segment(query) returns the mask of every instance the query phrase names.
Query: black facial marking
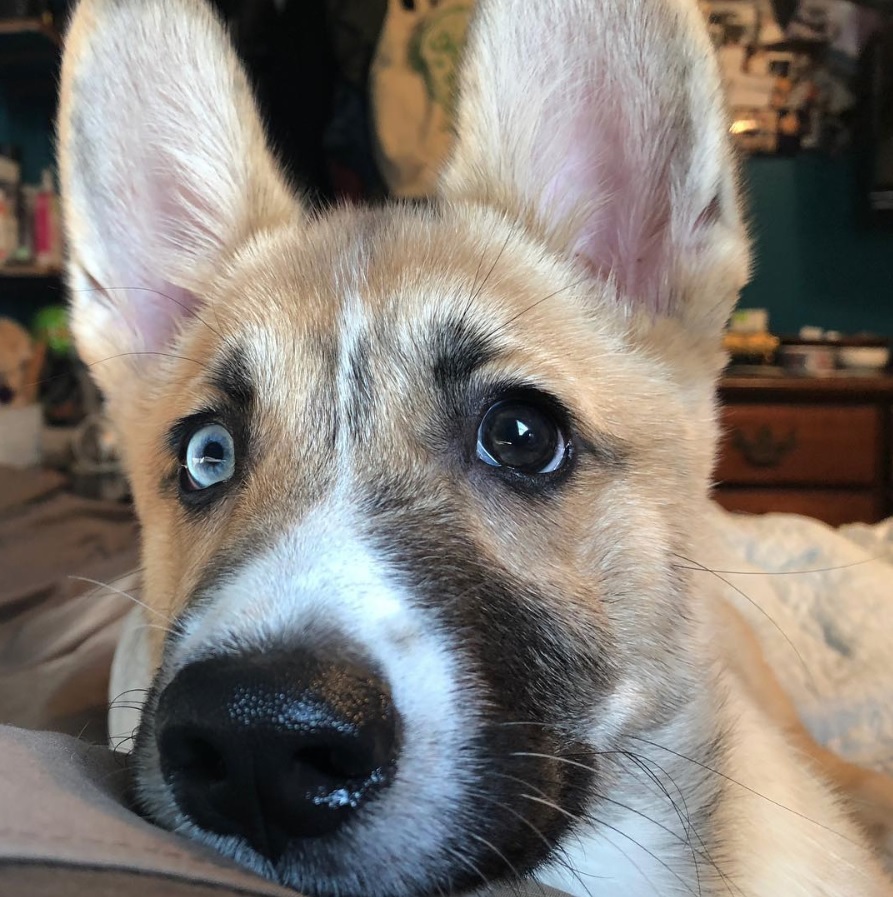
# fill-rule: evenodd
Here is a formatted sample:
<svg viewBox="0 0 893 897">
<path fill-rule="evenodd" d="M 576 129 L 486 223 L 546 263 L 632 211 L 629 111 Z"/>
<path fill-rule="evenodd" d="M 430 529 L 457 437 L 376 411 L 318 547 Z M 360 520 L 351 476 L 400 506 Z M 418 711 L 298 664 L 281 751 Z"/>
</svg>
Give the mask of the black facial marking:
<svg viewBox="0 0 893 897">
<path fill-rule="evenodd" d="M 603 659 L 612 655 L 607 640 L 575 638 L 555 610 L 559 597 L 550 597 L 529 581 L 522 581 L 485 556 L 464 528 L 459 511 L 444 500 L 435 507 L 419 508 L 420 485 L 394 480 L 380 483 L 368 491 L 366 504 L 367 538 L 387 557 L 414 598 L 440 621 L 444 632 L 457 634 L 457 649 L 484 686 L 482 724 L 476 735 L 471 757 L 481 798 L 477 835 L 496 845 L 505 860 L 470 839 L 460 847 L 489 877 L 510 874 L 505 859 L 519 871 L 529 871 L 548 858 L 547 844 L 554 847 L 575 819 L 584 813 L 600 761 L 570 721 L 582 726 L 613 686 L 612 672 Z M 539 803 L 521 797 L 526 793 L 541 796 Z M 471 879 L 450 885 L 472 886 Z"/>
<path fill-rule="evenodd" d="M 471 377 L 478 369 L 493 359 L 495 355 L 495 351 L 482 334 L 477 333 L 462 319 L 450 319 L 437 326 L 430 338 L 430 352 L 433 360 L 432 367 L 433 380 L 438 389 L 448 397 L 453 397 L 464 392 Z"/>
<path fill-rule="evenodd" d="M 497 559 L 487 557 L 466 530 L 458 507 L 450 507 L 449 499 L 420 503 L 418 495 L 431 493 L 421 485 L 392 479 L 376 483 L 364 495 L 366 537 L 395 567 L 416 599 L 441 617 L 448 632 L 463 632 L 463 648 L 484 674 L 495 695 L 523 717 L 556 724 L 586 716 L 599 695 L 610 689 L 610 676 L 602 658 L 611 655 L 607 645 L 584 644 L 567 635 L 567 625 L 550 609 L 561 602 L 529 581 L 523 581 L 501 567 Z"/>
<path fill-rule="evenodd" d="M 316 381 L 312 386 L 307 405 L 312 411 L 313 419 L 308 422 L 308 427 L 313 427 L 312 431 L 320 435 L 325 445 L 330 446 L 336 444 L 339 436 L 339 429 L 343 424 L 338 407 L 337 394 L 337 380 L 339 364 L 340 341 L 337 333 L 332 333 L 319 328 L 308 336 L 307 351 L 318 359 L 320 372 Z"/>
<path fill-rule="evenodd" d="M 368 338 L 360 337 L 350 351 L 347 363 L 348 393 L 348 405 L 345 412 L 348 427 L 353 438 L 361 438 L 367 433 L 373 417 L 374 409 L 374 400 L 370 358 L 370 348 Z"/>
<path fill-rule="evenodd" d="M 475 694 L 468 697 L 480 711 L 479 724 L 453 761 L 467 764 L 468 778 L 475 782 L 465 823 L 444 836 L 441 855 L 433 858 L 427 888 L 455 891 L 478 887 L 480 873 L 492 882 L 529 872 L 549 859 L 577 818 L 585 817 L 593 792 L 603 777 L 602 760 L 587 743 L 587 721 L 614 686 L 610 639 L 594 630 L 580 636 L 562 615 L 563 596 L 550 593 L 548 585 L 511 571 L 476 540 L 460 498 L 425 481 L 411 482 L 407 471 L 390 472 L 384 463 L 378 480 L 356 487 L 364 537 L 391 565 L 407 592 L 453 641 L 461 666 L 472 673 Z M 623 457 L 622 451 L 586 434 L 570 408 L 528 383 L 483 382 L 481 368 L 495 357 L 495 348 L 461 319 L 448 320 L 435 329 L 419 350 L 422 379 L 429 370 L 427 393 L 433 395 L 432 422 L 424 437 L 452 451 L 446 471 L 468 479 L 478 425 L 489 404 L 506 396 L 535 394 L 574 436 L 576 452 L 589 464 Z M 337 426 L 349 427 L 354 437 L 368 431 L 376 397 L 371 372 L 376 334 L 355 339 L 344 362 L 345 345 L 322 331 L 307 346 L 322 362 L 303 423 L 309 438 L 337 440 Z M 237 455 L 237 473 L 223 489 L 236 488 L 256 450 L 251 427 L 258 401 L 244 354 L 233 351 L 213 365 L 211 378 L 220 400 L 174 425 L 167 442 L 175 454 L 192 428 L 204 421 L 217 420 L 233 433 Z M 166 645 L 167 657 L 187 620 L 276 533 L 236 534 L 206 568 Z M 297 843 L 292 848 L 292 861 L 315 870 L 319 881 L 336 880 L 340 863 L 337 843 Z M 137 758 L 151 754 L 152 723 L 158 692 L 155 683 L 137 740 Z M 530 495 L 503 490 L 506 506 L 532 508 Z M 338 409 L 338 369 L 347 370 L 348 406 Z M 482 466 L 473 473 L 484 489 L 502 488 Z M 307 464 L 329 455 L 307 449 Z M 300 508 L 307 495 L 286 499 Z M 455 862 L 457 856 L 470 859 L 471 865 Z M 461 439 L 462 462 L 456 461 Z"/>
<path fill-rule="evenodd" d="M 254 402 L 255 392 L 250 370 L 244 352 L 237 348 L 232 348 L 225 354 L 212 366 L 211 381 L 212 385 L 227 398 L 233 409 L 237 409 L 246 417 L 251 410 Z"/>
</svg>

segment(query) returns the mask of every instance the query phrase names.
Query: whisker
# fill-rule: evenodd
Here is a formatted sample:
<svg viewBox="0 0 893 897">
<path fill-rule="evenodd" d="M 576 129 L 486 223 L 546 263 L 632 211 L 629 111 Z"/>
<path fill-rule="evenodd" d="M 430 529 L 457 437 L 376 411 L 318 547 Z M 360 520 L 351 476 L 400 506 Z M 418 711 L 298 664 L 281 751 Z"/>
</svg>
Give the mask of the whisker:
<svg viewBox="0 0 893 897">
<path fill-rule="evenodd" d="M 519 794 L 521 798 L 530 800 L 547 806 L 571 819 L 573 822 L 586 821 L 610 830 L 619 836 L 629 841 L 652 858 L 670 874 L 679 881 L 682 886 L 691 893 L 695 893 L 682 876 L 665 861 L 634 838 L 616 827 L 594 816 L 578 817 L 551 801 L 528 794 Z M 602 833 L 603 837 L 625 856 L 632 866 L 638 871 L 642 878 L 650 883 L 654 888 L 654 883 L 651 878 L 627 852 L 613 842 Z"/>
<path fill-rule="evenodd" d="M 564 851 L 559 844 L 554 844 L 547 839 L 540 829 L 522 814 L 510 806 L 478 790 L 474 790 L 473 793 L 476 800 L 483 800 L 509 813 L 534 832 L 538 838 L 542 841 L 547 849 L 549 858 L 558 862 L 568 873 L 574 877 L 585 891 L 591 896 L 591 892 L 576 869 L 571 864 Z M 545 897 L 545 890 L 541 882 L 537 882 L 541 888 Z"/>
<path fill-rule="evenodd" d="M 444 849 L 451 858 L 463 864 L 473 872 L 481 881 L 484 887 L 489 887 L 491 882 L 477 866 L 474 862 L 451 848 L 445 846 Z"/>
<path fill-rule="evenodd" d="M 713 575 L 743 598 L 768 620 L 789 646 L 798 660 L 808 678 L 813 682 L 813 676 L 811 671 L 794 643 L 770 614 L 740 588 L 712 569 L 680 554 L 673 552 L 675 556 L 698 566 L 694 567 L 695 572 L 707 572 Z M 672 565 L 680 567 L 682 565 Z"/>
<path fill-rule="evenodd" d="M 574 288 L 586 282 L 590 279 L 587 275 L 577 280 L 565 285 L 532 303 L 492 330 L 485 335 L 486 340 L 490 340 L 497 336 L 520 318 L 547 301 L 564 292 Z"/>
<path fill-rule="evenodd" d="M 81 293 L 125 291 L 150 293 L 165 299 L 181 308 L 189 318 L 194 318 L 203 324 L 217 336 L 225 340 L 220 330 L 213 327 L 198 314 L 194 309 L 177 299 L 157 289 L 145 287 L 118 286 L 114 287 L 107 286 L 85 287 L 70 289 L 70 294 Z"/>
<path fill-rule="evenodd" d="M 542 789 L 514 775 L 491 771 L 490 774 L 511 780 L 538 793 L 541 797 L 537 798 L 531 795 L 521 794 L 519 796 L 548 806 L 560 813 L 573 822 L 585 822 L 607 828 L 626 838 L 631 841 L 669 871 L 686 887 L 694 894 L 686 882 L 662 860 L 650 850 L 622 831 L 591 814 L 583 816 L 578 816 L 555 804 Z M 615 844 L 602 833 L 608 842 L 624 855 L 646 880 L 653 884 L 650 879 L 621 846 Z M 661 827 L 685 844 L 685 839 L 646 816 L 648 820 Z M 598 798 L 611 801 L 603 795 L 598 794 Z"/>
<path fill-rule="evenodd" d="M 124 695 L 133 692 L 141 692 L 148 697 L 149 689 L 131 689 L 117 696 L 110 701 L 107 706 L 108 711 L 115 710 L 127 710 L 141 714 L 145 707 L 146 701 L 139 702 L 138 698 L 130 698 L 124 699 Z M 139 725 L 132 730 L 132 738 Z M 110 732 L 110 738 L 112 737 Z"/>
<path fill-rule="evenodd" d="M 507 868 L 511 870 L 516 880 L 520 880 L 522 876 L 517 869 L 500 850 L 487 839 L 473 832 L 468 831 L 467 835 L 479 843 L 483 845 L 491 851 L 505 864 Z"/>
<path fill-rule="evenodd" d="M 141 607 L 158 616 L 172 626 L 176 625 L 174 620 L 166 616 L 139 599 L 125 591 L 106 583 L 87 577 L 75 575 L 69 575 L 67 578 L 72 580 L 84 582 L 102 588 L 126 598 Z"/>
<path fill-rule="evenodd" d="M 125 695 L 133 693 L 138 693 L 149 694 L 150 689 L 142 687 L 135 687 L 121 692 L 120 694 L 116 696 L 115 700 L 119 699 Z"/>
<path fill-rule="evenodd" d="M 75 737 L 77 741 L 80 741 L 83 737 L 84 734 L 89 727 L 92 721 L 86 721 Z"/>
<path fill-rule="evenodd" d="M 707 569 L 711 572 L 718 574 L 741 576 L 767 576 L 765 577 L 807 575 L 819 573 L 835 572 L 839 570 L 844 570 L 876 562 L 886 562 L 888 559 L 886 555 L 881 554 L 860 560 L 844 564 L 826 567 L 794 570 L 718 570 L 711 568 L 706 568 L 702 565 L 695 566 L 673 565 L 679 568 L 700 571 Z M 677 556 L 689 561 L 693 564 L 699 563 L 677 554 Z"/>
<path fill-rule="evenodd" d="M 115 753 L 116 748 L 109 749 L 107 746 L 103 750 L 112 750 L 111 758 L 115 767 L 97 779 L 98 783 L 107 783 L 128 775 L 130 764 L 130 758 L 128 754 Z"/>
<path fill-rule="evenodd" d="M 124 744 L 131 741 L 135 741 L 135 735 L 131 734 L 126 736 L 113 736 L 113 738 L 117 738 L 118 740 L 114 742 L 113 751 L 118 752 Z"/>
<path fill-rule="evenodd" d="M 628 751 L 620 751 L 619 754 L 633 761 L 654 783 L 664 795 L 673 807 L 687 833 L 690 846 L 693 833 L 699 845 L 697 853 L 707 861 L 721 878 L 727 889 L 731 893 L 733 885 L 740 895 L 744 896 L 741 888 L 726 875 L 716 860 L 712 856 L 703 839 L 692 821 L 691 816 L 684 793 L 673 777 L 659 764 L 651 758 L 645 758 Z M 665 775 L 673 785 L 683 806 L 685 821 L 674 799 L 670 794 L 669 790 L 660 780 L 655 772 L 647 767 L 646 763 L 651 763 Z M 698 883 L 700 892 L 700 874 Z M 685 820 L 689 820 L 687 827 Z"/>
<path fill-rule="evenodd" d="M 161 632 L 165 634 L 169 633 L 169 629 L 156 623 L 148 622 L 141 622 L 138 626 L 134 627 L 135 631 L 150 630 Z"/>
<path fill-rule="evenodd" d="M 632 735 L 628 735 L 627 737 L 661 750 L 684 761 L 689 762 L 706 771 L 712 773 L 776 807 L 808 822 L 834 835 L 851 844 L 857 844 L 845 835 L 792 808 L 788 807 L 776 800 L 739 781 L 731 776 L 702 762 L 647 739 Z"/>
<path fill-rule="evenodd" d="M 472 289 L 467 302 L 460 316 L 460 321 L 465 321 L 469 312 L 479 297 L 490 278 L 503 255 L 511 239 L 515 234 L 515 226 L 510 227 L 505 240 L 498 252 L 495 258 L 483 279 L 479 287 L 477 287 L 477 278 L 480 272 L 486 252 L 482 253 L 472 286 Z"/>
<path fill-rule="evenodd" d="M 703 762 L 645 738 L 633 735 L 626 735 L 626 737 L 665 752 L 670 755 L 692 764 L 737 786 L 772 805 L 835 835 L 848 843 L 854 843 L 848 836 L 768 796 L 725 773 Z M 612 755 L 625 756 L 631 759 L 638 758 L 639 762 L 651 763 L 671 779 L 684 800 L 681 790 L 666 770 L 651 757 L 644 757 L 633 752 L 619 750 L 617 751 L 595 751 L 596 755 L 610 757 Z M 551 724 L 528 721 L 510 721 L 499 725 L 530 725 L 551 728 Z M 492 773 L 498 776 L 512 780 L 521 785 L 538 790 L 531 784 L 515 776 L 503 773 Z M 543 756 L 548 758 L 579 765 L 584 765 L 566 758 Z M 601 799 L 612 800 L 603 795 L 598 795 Z M 654 820 L 649 820 L 656 825 L 661 825 Z"/>
<path fill-rule="evenodd" d="M 639 816 L 662 830 L 687 847 L 692 853 L 699 895 L 702 889 L 698 858 L 708 863 L 716 872 L 726 885 L 730 892 L 733 886 L 740 892 L 740 887 L 731 882 L 713 857 L 694 825 L 683 793 L 673 778 L 661 765 L 649 758 L 642 758 L 630 751 L 616 750 L 595 751 L 597 756 L 615 760 L 619 757 L 633 761 L 637 766 L 657 787 L 673 808 L 685 833 L 685 837 L 639 810 L 601 793 L 596 793 L 597 798 Z M 515 756 L 539 757 L 557 761 L 589 771 L 595 771 L 593 767 L 571 759 L 558 756 L 531 752 L 515 752 Z M 666 786 L 662 783 L 654 772 L 645 765 L 645 760 L 653 764 L 670 779 L 677 791 L 683 805 L 684 813 L 679 808 Z M 543 791 L 517 777 L 502 774 L 507 777 L 546 796 Z M 520 725 L 538 725 L 544 726 L 548 724 L 530 721 L 516 723 Z M 692 832 L 698 842 L 699 848 L 692 843 Z"/>
<path fill-rule="evenodd" d="M 700 881 L 697 858 L 687 825 L 674 801 L 665 789 L 663 790 L 677 814 L 687 837 L 683 837 L 666 825 L 654 819 L 644 812 L 615 799 L 600 793 L 596 794 L 598 798 L 635 815 L 654 825 L 689 848 L 692 854 L 695 869 L 698 876 L 698 893 L 701 893 Z M 594 767 L 580 762 L 558 756 L 532 752 L 514 752 L 510 755 L 544 759 L 558 762 L 590 772 L 596 772 Z M 601 757 L 612 754 L 624 754 L 625 752 L 598 752 Z M 688 817 L 690 821 L 690 813 Z"/>
<path fill-rule="evenodd" d="M 156 351 L 143 350 L 141 351 L 135 351 L 118 353 L 85 365 L 91 367 L 121 358 L 149 356 L 150 357 L 162 357 L 189 362 L 203 368 L 207 366 L 205 361 L 200 361 L 181 355 L 175 353 Z"/>
</svg>

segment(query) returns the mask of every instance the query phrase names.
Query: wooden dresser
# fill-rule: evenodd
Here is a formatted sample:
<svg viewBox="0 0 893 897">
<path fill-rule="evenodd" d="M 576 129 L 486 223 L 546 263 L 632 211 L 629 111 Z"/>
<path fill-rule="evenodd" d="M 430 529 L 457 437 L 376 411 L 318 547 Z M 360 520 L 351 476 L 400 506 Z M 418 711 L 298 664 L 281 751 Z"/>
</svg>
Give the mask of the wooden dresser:
<svg viewBox="0 0 893 897">
<path fill-rule="evenodd" d="M 715 497 L 725 508 L 758 513 L 777 510 L 809 515 L 835 525 L 854 521 L 875 522 L 893 513 L 893 376 L 838 377 L 818 379 L 802 378 L 725 377 L 720 384 L 723 435 L 715 478 Z"/>
</svg>

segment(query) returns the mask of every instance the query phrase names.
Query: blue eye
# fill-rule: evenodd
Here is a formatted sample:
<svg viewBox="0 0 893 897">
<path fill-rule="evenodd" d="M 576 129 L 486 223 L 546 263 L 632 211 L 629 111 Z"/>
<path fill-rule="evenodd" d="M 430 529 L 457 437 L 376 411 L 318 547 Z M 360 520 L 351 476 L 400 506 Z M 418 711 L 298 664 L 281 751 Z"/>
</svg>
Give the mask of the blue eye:
<svg viewBox="0 0 893 897">
<path fill-rule="evenodd" d="M 184 465 L 184 487 L 190 491 L 199 491 L 229 480 L 233 475 L 235 467 L 235 450 L 232 435 L 220 424 L 210 424 L 201 427 L 192 434 L 186 446 Z"/>
</svg>

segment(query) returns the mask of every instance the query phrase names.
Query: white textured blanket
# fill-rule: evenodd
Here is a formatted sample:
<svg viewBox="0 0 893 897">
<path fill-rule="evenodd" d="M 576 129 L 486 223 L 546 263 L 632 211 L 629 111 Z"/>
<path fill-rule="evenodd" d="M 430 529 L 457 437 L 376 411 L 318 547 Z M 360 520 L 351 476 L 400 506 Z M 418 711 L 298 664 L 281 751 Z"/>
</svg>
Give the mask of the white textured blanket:
<svg viewBox="0 0 893 897">
<path fill-rule="evenodd" d="M 812 519 L 784 514 L 757 516 L 730 514 L 715 506 L 708 524 L 714 536 L 705 554 L 694 559 L 718 572 L 698 574 L 734 601 L 759 633 L 769 660 L 797 704 L 807 725 L 819 740 L 853 760 L 893 772 L 893 518 L 874 526 L 853 525 L 836 530 Z"/>
</svg>

